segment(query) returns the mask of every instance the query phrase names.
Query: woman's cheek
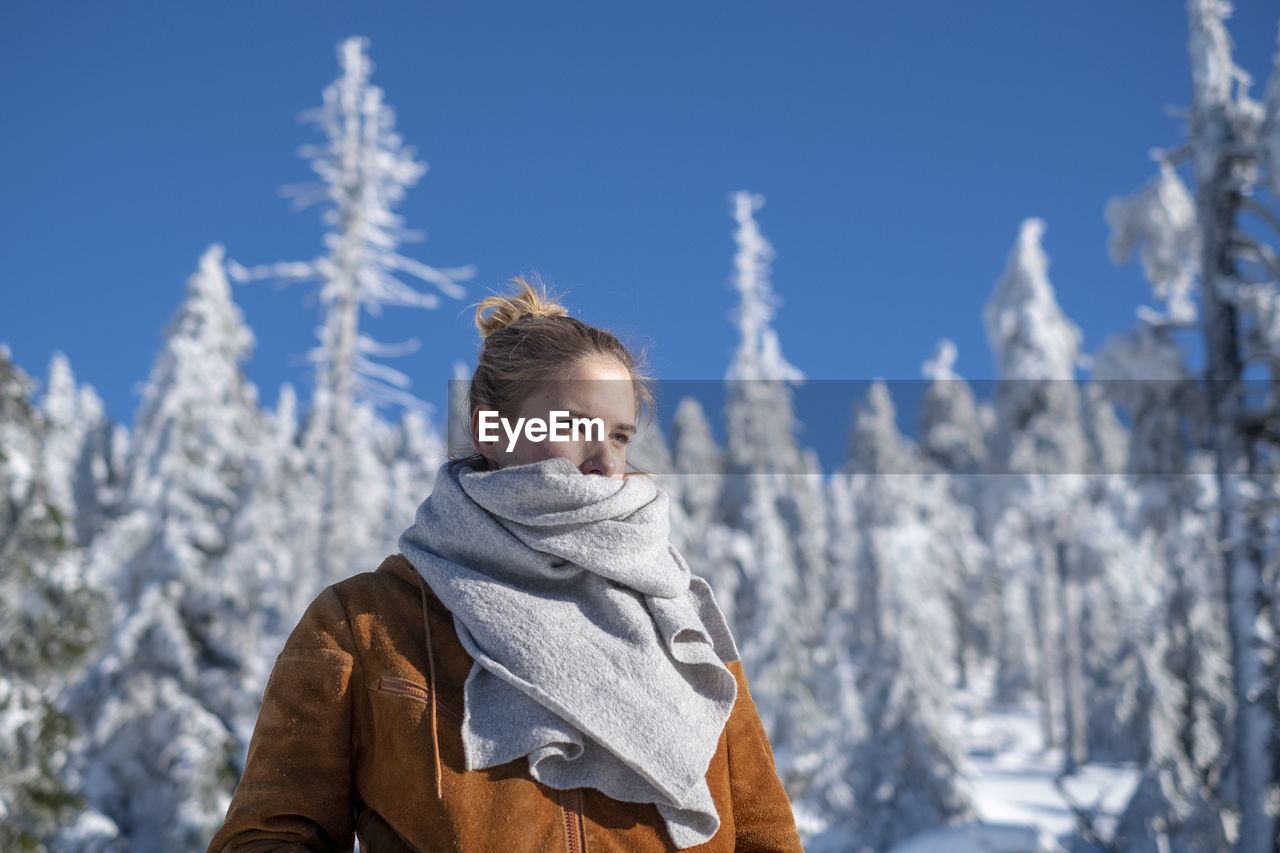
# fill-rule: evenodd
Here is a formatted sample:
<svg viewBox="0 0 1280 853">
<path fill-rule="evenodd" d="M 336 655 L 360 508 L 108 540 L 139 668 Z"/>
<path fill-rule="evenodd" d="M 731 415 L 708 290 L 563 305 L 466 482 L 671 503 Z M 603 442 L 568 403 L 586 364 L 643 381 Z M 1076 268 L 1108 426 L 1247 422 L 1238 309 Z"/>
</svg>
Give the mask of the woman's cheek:
<svg viewBox="0 0 1280 853">
<path fill-rule="evenodd" d="M 551 458 L 568 458 L 576 465 L 581 463 L 581 448 L 574 442 L 555 442 L 545 439 L 540 442 L 533 442 L 522 436 L 516 448 L 516 456 L 519 464 L 527 464 Z"/>
</svg>

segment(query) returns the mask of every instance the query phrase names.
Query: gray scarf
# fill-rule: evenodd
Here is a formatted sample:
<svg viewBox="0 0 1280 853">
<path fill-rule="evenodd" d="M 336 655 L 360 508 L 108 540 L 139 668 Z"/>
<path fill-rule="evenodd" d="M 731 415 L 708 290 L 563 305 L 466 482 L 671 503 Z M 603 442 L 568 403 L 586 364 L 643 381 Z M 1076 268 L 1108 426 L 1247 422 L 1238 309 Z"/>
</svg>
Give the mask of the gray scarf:
<svg viewBox="0 0 1280 853">
<path fill-rule="evenodd" d="M 446 463 L 437 474 L 434 489 L 398 542 L 401 550 L 453 614 L 458 637 L 476 662 L 465 683 L 462 733 L 467 769 L 484 769 L 528 755 L 530 776 L 554 789 L 592 787 L 619 801 L 655 803 L 679 849 L 709 841 L 721 824 L 704 777 L 738 693 L 735 679 L 724 663 L 738 659 L 736 646 L 706 581 L 694 575 L 668 539 L 667 495 L 645 475 L 618 480 L 580 473 L 568 459 L 554 458 L 494 471 L 475 471 L 459 463 Z"/>
</svg>

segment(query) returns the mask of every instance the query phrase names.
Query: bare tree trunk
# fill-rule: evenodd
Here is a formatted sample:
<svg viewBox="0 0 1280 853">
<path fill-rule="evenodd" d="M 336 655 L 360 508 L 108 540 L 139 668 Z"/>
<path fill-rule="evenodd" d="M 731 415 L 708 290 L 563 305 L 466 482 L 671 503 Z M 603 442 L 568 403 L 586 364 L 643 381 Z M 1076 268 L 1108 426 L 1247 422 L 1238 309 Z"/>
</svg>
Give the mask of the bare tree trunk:
<svg viewBox="0 0 1280 853">
<path fill-rule="evenodd" d="M 1081 627 L 1082 611 L 1080 584 L 1071 576 L 1064 541 L 1056 543 L 1055 552 L 1062 604 L 1063 687 L 1065 728 L 1064 773 L 1073 773 L 1088 760 L 1087 735 L 1087 722 Z"/>
<path fill-rule="evenodd" d="M 967 664 L 968 656 L 972 643 L 972 628 L 971 621 L 964 597 L 958 594 L 951 594 L 948 598 L 950 608 L 952 612 L 956 634 L 955 653 L 955 662 L 957 674 L 956 688 L 960 690 L 967 690 L 969 683 Z"/>
<path fill-rule="evenodd" d="M 996 682 L 996 701 L 1007 704 L 1016 701 L 1026 686 L 1024 678 L 1025 672 L 1021 667 L 1015 666 L 1015 652 L 1008 608 L 1011 602 L 1006 597 L 1012 594 L 1005 582 L 999 562 L 993 558 L 989 560 L 985 572 L 985 588 L 990 600 L 996 603 L 997 607 L 991 626 L 991 649 L 997 661 Z"/>
<path fill-rule="evenodd" d="M 1224 298 L 1220 288 L 1237 277 L 1233 260 L 1227 245 L 1240 206 L 1240 196 L 1230 188 L 1230 157 L 1223 155 L 1214 176 L 1197 186 L 1203 248 L 1203 285 L 1204 325 L 1216 475 L 1219 493 L 1219 533 L 1223 556 L 1223 588 L 1227 605 L 1236 713 L 1233 748 L 1238 788 L 1236 797 L 1241 810 L 1239 853 L 1274 853 L 1275 819 L 1266 812 L 1264 796 L 1274 780 L 1271 754 L 1272 722 L 1265 694 L 1267 679 L 1255 626 L 1263 607 L 1261 559 L 1245 504 L 1245 492 L 1251 490 L 1249 441 L 1240 428 L 1243 411 L 1242 362 L 1239 346 L 1237 310 Z"/>
<path fill-rule="evenodd" d="M 336 270 L 330 285 L 335 291 L 326 319 L 324 344 L 327 360 L 324 379 L 330 396 L 327 427 L 328 475 L 326 486 L 325 526 L 321 533 L 322 549 L 321 559 L 331 582 L 346 576 L 351 570 L 352 512 L 354 505 L 353 460 L 355 450 L 352 430 L 355 400 L 355 369 L 360 305 L 357 280 L 360 246 L 364 236 L 358 217 L 346 214 L 342 226 L 342 240 L 334 255 Z M 356 208 L 358 199 L 353 198 L 348 206 Z M 357 186 L 350 191 L 357 197 L 360 191 Z"/>
<path fill-rule="evenodd" d="M 882 621 L 885 617 L 883 604 L 881 600 L 881 566 L 873 542 L 864 541 L 863 559 L 859 561 L 861 569 L 858 579 L 857 607 L 860 613 L 860 642 L 863 647 L 881 650 L 884 644 L 885 634 Z M 875 535 L 869 531 L 867 537 Z"/>
<path fill-rule="evenodd" d="M 1261 640 L 1257 629 L 1264 612 L 1261 518 L 1250 516 L 1249 498 L 1261 486 L 1252 473 L 1253 440 L 1242 427 L 1245 408 L 1243 389 L 1244 361 L 1241 344 L 1241 321 L 1229 288 L 1240 281 L 1234 246 L 1248 173 L 1258 165 L 1254 139 L 1241 137 L 1254 134 L 1233 91 L 1232 60 L 1224 23 L 1229 7 L 1220 0 L 1188 0 L 1193 90 L 1189 138 L 1196 179 L 1196 209 L 1200 238 L 1202 311 L 1215 473 L 1219 492 L 1218 519 L 1236 715 L 1231 750 L 1237 788 L 1234 798 L 1240 806 L 1238 853 L 1274 853 L 1276 842 L 1275 817 L 1267 812 L 1267 798 L 1275 781 L 1272 751 L 1275 722 Z"/>
<path fill-rule="evenodd" d="M 328 468 L 327 473 L 324 528 L 321 532 L 322 550 L 321 558 L 331 582 L 350 573 L 351 514 L 354 502 L 352 475 L 353 438 L 351 428 L 354 412 L 354 356 L 359 305 L 352 294 L 343 294 L 335 302 L 330 312 L 332 342 L 331 363 L 327 365 L 330 396 L 327 429 Z"/>
<path fill-rule="evenodd" d="M 1038 648 L 1037 685 L 1041 705 L 1040 720 L 1045 748 L 1057 747 L 1063 743 L 1062 729 L 1063 711 L 1061 660 L 1060 594 L 1057 573 L 1051 564 L 1053 559 L 1046 560 L 1042 553 L 1039 563 L 1041 569 L 1036 587 L 1035 604 L 1038 620 L 1036 642 Z"/>
</svg>

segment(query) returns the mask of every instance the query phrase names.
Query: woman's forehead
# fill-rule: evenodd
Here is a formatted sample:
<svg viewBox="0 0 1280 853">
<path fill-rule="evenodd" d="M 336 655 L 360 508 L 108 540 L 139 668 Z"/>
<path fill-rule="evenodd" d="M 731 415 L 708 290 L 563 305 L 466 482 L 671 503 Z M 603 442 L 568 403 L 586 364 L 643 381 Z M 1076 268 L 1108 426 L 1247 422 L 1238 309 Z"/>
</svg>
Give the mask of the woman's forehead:
<svg viewBox="0 0 1280 853">
<path fill-rule="evenodd" d="M 589 373 L 571 378 L 543 380 L 526 398 L 526 403 L 543 408 L 564 409 L 575 413 L 610 418 L 623 421 L 633 421 L 636 410 L 635 387 L 624 368 L 622 373 Z"/>
</svg>

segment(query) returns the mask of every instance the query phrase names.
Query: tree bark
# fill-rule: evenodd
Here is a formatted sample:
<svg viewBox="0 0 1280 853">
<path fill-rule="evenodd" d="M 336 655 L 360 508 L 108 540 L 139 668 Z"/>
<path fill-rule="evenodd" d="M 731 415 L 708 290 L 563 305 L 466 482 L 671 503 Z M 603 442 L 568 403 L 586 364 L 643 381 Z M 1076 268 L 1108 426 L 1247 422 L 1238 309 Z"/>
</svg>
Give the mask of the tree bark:
<svg viewBox="0 0 1280 853">
<path fill-rule="evenodd" d="M 1062 721 L 1064 717 L 1062 688 L 1060 602 L 1060 592 L 1057 573 L 1053 558 L 1044 556 L 1043 549 L 1039 564 L 1041 569 L 1036 587 L 1035 603 L 1039 618 L 1036 632 L 1038 649 L 1037 684 L 1041 707 L 1040 720 L 1045 749 L 1063 745 Z"/>
<path fill-rule="evenodd" d="M 1263 607 L 1261 557 L 1245 501 L 1253 486 L 1250 475 L 1251 443 L 1242 430 L 1244 401 L 1242 381 L 1243 369 L 1236 307 L 1222 293 L 1223 285 L 1235 279 L 1235 264 L 1227 243 L 1240 207 L 1240 196 L 1231 183 L 1231 157 L 1220 155 L 1213 174 L 1197 185 L 1203 251 L 1202 290 L 1207 369 L 1216 477 L 1219 493 L 1218 519 L 1223 558 L 1223 590 L 1227 605 L 1236 713 L 1233 747 L 1238 788 L 1235 796 L 1241 811 L 1238 853 L 1274 853 L 1275 821 L 1266 811 L 1264 797 L 1273 780 L 1271 746 L 1273 723 L 1265 694 L 1268 683 L 1256 632 L 1257 621 Z M 1219 113 L 1213 122 L 1218 135 L 1230 134 L 1228 119 Z"/>
<path fill-rule="evenodd" d="M 1073 773 L 1088 760 L 1087 719 L 1083 658 L 1081 589 L 1078 582 L 1071 574 L 1064 542 L 1059 541 L 1054 548 L 1059 580 L 1062 606 L 1063 702 L 1065 738 L 1064 749 L 1064 773 Z"/>
</svg>

